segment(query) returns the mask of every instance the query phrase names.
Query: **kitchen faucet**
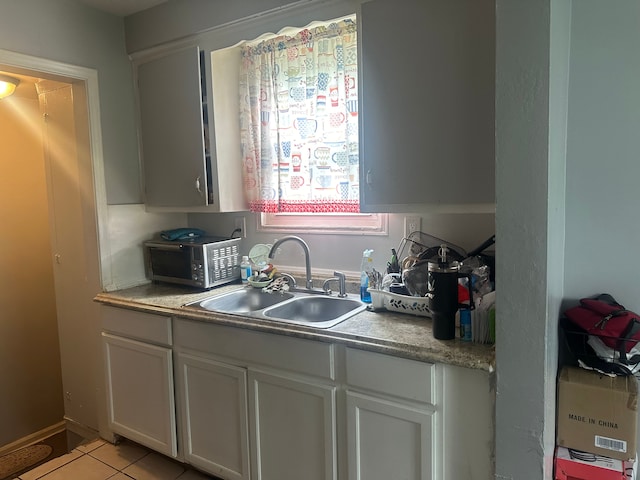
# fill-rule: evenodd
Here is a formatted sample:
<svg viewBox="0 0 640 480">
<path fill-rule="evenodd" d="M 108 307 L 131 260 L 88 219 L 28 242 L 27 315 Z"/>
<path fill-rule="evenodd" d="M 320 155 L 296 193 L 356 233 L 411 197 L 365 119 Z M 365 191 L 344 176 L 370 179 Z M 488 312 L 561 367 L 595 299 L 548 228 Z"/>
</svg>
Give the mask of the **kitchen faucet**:
<svg viewBox="0 0 640 480">
<path fill-rule="evenodd" d="M 304 240 L 299 237 L 295 236 L 287 236 L 280 239 L 276 240 L 271 249 L 269 253 L 269 259 L 273 259 L 279 246 L 288 241 L 294 241 L 300 244 L 304 252 L 305 256 L 306 280 L 306 290 L 313 290 L 313 284 L 311 271 L 310 252 L 309 248 L 307 244 Z"/>
</svg>

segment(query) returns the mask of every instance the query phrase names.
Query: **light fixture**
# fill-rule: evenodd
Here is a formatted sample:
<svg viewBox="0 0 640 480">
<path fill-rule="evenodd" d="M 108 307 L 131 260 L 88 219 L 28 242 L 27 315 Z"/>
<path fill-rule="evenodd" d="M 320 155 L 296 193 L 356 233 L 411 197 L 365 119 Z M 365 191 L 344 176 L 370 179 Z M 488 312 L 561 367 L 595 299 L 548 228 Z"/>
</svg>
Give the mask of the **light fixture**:
<svg viewBox="0 0 640 480">
<path fill-rule="evenodd" d="M 0 74 L 0 99 L 7 97 L 13 94 L 16 88 L 19 83 L 19 80 L 15 78 L 6 75 Z"/>
</svg>

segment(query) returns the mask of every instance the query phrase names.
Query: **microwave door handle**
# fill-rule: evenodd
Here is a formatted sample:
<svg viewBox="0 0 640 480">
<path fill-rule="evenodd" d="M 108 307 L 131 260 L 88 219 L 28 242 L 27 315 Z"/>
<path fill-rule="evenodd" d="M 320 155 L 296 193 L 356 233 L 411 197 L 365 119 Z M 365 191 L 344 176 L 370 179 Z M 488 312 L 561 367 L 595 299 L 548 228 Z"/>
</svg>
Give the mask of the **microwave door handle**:
<svg viewBox="0 0 640 480">
<path fill-rule="evenodd" d="M 160 250 L 182 250 L 183 246 L 182 244 L 177 244 L 179 245 L 162 245 L 161 247 L 155 246 L 150 246 L 150 248 Z"/>
</svg>

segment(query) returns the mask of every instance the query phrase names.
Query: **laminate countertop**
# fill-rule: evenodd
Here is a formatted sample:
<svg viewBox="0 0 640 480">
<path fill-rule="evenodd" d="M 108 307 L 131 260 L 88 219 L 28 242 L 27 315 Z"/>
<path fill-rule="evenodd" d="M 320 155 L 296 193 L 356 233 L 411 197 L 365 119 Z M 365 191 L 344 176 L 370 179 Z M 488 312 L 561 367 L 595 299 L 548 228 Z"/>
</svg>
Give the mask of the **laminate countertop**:
<svg viewBox="0 0 640 480">
<path fill-rule="evenodd" d="M 252 288 L 235 283 L 216 288 L 209 291 L 198 291 L 185 287 L 160 284 L 149 284 L 116 291 L 99 293 L 94 300 L 106 305 L 247 329 L 346 345 L 352 347 L 427 362 L 436 362 L 493 372 L 495 363 L 495 352 L 493 346 L 458 340 L 435 340 L 432 333 L 432 323 L 431 318 L 382 310 L 374 311 L 365 310 L 328 329 L 320 329 L 309 326 L 290 324 L 284 322 L 253 318 L 241 315 L 204 311 L 184 307 L 184 305 L 240 288 Z"/>
</svg>

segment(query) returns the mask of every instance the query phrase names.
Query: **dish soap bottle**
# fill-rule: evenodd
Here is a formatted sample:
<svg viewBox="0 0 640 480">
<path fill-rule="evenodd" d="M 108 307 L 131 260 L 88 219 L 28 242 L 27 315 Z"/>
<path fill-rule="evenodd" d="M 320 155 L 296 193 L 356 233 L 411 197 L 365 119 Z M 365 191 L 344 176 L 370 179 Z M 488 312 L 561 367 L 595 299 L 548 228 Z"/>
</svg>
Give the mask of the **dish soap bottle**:
<svg viewBox="0 0 640 480">
<path fill-rule="evenodd" d="M 251 264 L 249 260 L 248 256 L 243 256 L 240 264 L 241 278 L 243 284 L 247 284 L 248 280 L 251 276 Z"/>
<path fill-rule="evenodd" d="M 366 249 L 363 253 L 362 261 L 361 266 L 361 274 L 360 295 L 361 301 L 367 303 L 371 303 L 371 295 L 368 290 L 369 282 L 369 275 L 367 275 L 373 271 L 373 257 L 372 259 L 373 249 Z"/>
</svg>

